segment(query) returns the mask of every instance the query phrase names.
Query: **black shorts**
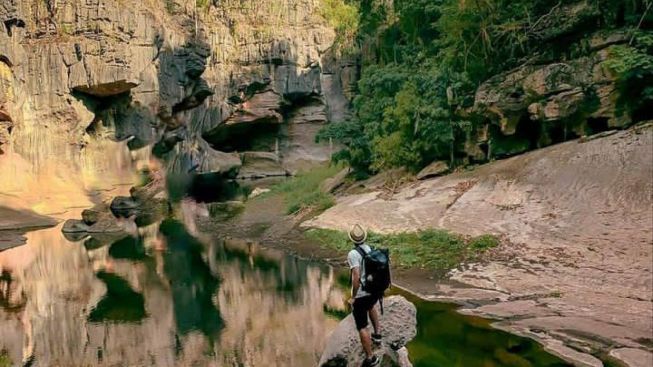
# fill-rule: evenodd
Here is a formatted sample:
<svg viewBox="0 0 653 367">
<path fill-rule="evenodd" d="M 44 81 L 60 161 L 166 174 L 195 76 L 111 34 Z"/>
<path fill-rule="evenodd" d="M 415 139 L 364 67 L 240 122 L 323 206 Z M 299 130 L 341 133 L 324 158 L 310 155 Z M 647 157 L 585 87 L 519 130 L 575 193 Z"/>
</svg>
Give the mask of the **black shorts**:
<svg viewBox="0 0 653 367">
<path fill-rule="evenodd" d="M 353 315 L 355 322 L 357 330 L 360 330 L 368 326 L 368 314 L 370 310 L 374 307 L 378 300 L 376 297 L 368 296 L 363 296 L 365 297 L 355 298 L 353 305 Z"/>
</svg>

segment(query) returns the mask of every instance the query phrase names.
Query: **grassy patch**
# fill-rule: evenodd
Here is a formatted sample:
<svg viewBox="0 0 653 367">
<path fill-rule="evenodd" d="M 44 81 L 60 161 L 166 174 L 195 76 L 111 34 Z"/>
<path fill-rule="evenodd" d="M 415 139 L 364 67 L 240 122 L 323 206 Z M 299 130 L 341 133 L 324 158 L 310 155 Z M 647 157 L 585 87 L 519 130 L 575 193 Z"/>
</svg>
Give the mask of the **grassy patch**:
<svg viewBox="0 0 653 367">
<path fill-rule="evenodd" d="M 389 249 L 394 266 L 405 268 L 421 268 L 435 270 L 447 271 L 456 267 L 462 263 L 476 260 L 489 249 L 496 247 L 500 242 L 495 236 L 489 235 L 474 237 L 467 237 L 442 230 L 428 230 L 387 235 L 382 235 L 374 233 L 369 233 L 368 242 L 372 245 Z M 324 247 L 333 249 L 344 254 L 350 250 L 352 246 L 345 232 L 323 229 L 311 229 L 304 233 L 309 239 Z"/>
<path fill-rule="evenodd" d="M 9 357 L 8 352 L 7 350 L 3 349 L 4 350 L 0 351 L 0 367 L 11 367 L 12 365 L 12 363 Z"/>
<path fill-rule="evenodd" d="M 320 186 L 323 181 L 335 175 L 342 167 L 334 165 L 315 168 L 309 171 L 299 173 L 295 176 L 272 187 L 270 193 L 261 196 L 264 198 L 270 195 L 282 195 L 284 199 L 286 213 L 291 214 L 303 211 L 309 211 L 313 213 L 318 213 L 323 211 L 334 205 L 335 201 L 333 195 L 321 191 Z"/>
</svg>

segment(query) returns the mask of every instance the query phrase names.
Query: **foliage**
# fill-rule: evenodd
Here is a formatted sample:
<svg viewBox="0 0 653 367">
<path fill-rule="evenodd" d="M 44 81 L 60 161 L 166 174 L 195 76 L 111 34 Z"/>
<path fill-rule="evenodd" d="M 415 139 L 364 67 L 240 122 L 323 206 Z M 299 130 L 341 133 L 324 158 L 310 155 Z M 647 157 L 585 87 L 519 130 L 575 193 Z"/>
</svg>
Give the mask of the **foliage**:
<svg viewBox="0 0 653 367">
<path fill-rule="evenodd" d="M 617 74 L 618 78 L 624 80 L 632 78 L 641 78 L 653 73 L 653 33 L 647 33 L 641 32 L 634 38 L 636 46 L 624 45 L 619 45 L 615 46 L 611 49 L 610 58 L 603 63 L 610 69 Z"/>
<path fill-rule="evenodd" d="M 8 367 L 12 366 L 12 363 L 10 358 L 6 349 L 4 349 L 0 351 L 0 367 Z"/>
<path fill-rule="evenodd" d="M 343 144 L 346 148 L 334 156 L 334 160 L 345 160 L 359 173 L 367 174 L 398 166 L 405 166 L 415 171 L 435 160 L 447 159 L 455 165 L 465 138 L 474 126 L 474 120 L 463 113 L 473 102 L 475 91 L 479 84 L 493 75 L 510 69 L 534 57 L 553 60 L 571 58 L 587 35 L 600 29 L 619 28 L 635 29 L 644 17 L 645 2 L 637 1 L 626 3 L 603 0 L 590 0 L 572 14 L 566 7 L 579 3 L 574 0 L 494 0 L 472 1 L 448 0 L 358 0 L 357 6 L 351 5 L 358 10 L 358 21 L 347 23 L 357 27 L 356 40 L 362 56 L 362 71 L 353 105 L 354 115 L 348 122 L 328 126 L 318 136 L 319 140 L 332 139 Z M 651 50 L 639 47 L 634 55 L 632 48 L 624 46 L 623 50 L 616 49 L 614 68 L 633 75 L 649 72 Z M 641 88 L 644 95 L 653 94 L 651 88 Z M 639 37 L 638 45 L 646 44 L 646 38 Z M 351 37 L 351 28 L 347 28 L 347 37 Z"/>
<path fill-rule="evenodd" d="M 322 0 L 321 15 L 326 19 L 330 26 L 336 30 L 338 39 L 337 37 L 336 43 L 341 46 L 348 46 L 352 45 L 357 32 L 359 19 L 359 13 L 357 5 L 355 2 L 347 0 Z"/>
<path fill-rule="evenodd" d="M 467 123 L 453 114 L 453 108 L 447 98 L 447 87 L 462 87 L 465 81 L 455 80 L 456 76 L 443 73 L 430 63 L 419 65 L 392 63 L 385 65 L 370 65 L 365 68 L 359 84 L 358 96 L 354 100 L 355 117 L 344 123 L 330 125 L 317 136 L 318 140 L 333 139 L 344 144 L 346 149 L 334 155 L 334 159 L 346 161 L 357 170 L 370 173 L 395 167 L 405 166 L 412 170 L 417 171 L 435 159 L 450 159 L 452 152 L 456 129 Z"/>
<path fill-rule="evenodd" d="M 197 8 L 208 8 L 211 4 L 211 0 L 196 0 L 196 4 Z"/>
<path fill-rule="evenodd" d="M 615 74 L 620 90 L 620 97 L 617 104 L 617 113 L 620 114 L 627 109 L 633 115 L 647 119 L 651 118 L 651 113 L 650 106 L 653 102 L 653 50 L 653 32 L 644 32 L 642 31 L 635 34 L 631 45 L 619 45 L 613 46 L 610 50 L 610 57 L 602 64 Z"/>
<path fill-rule="evenodd" d="M 164 0 L 164 3 L 166 11 L 170 14 L 175 14 L 177 9 L 177 4 L 173 1 L 175 0 Z"/>
<path fill-rule="evenodd" d="M 335 201 L 332 195 L 321 191 L 320 188 L 321 183 L 328 178 L 334 176 L 342 167 L 335 165 L 324 167 L 318 167 L 306 172 L 300 172 L 295 176 L 272 187 L 269 195 L 283 195 L 287 214 L 292 214 L 298 212 L 307 210 L 314 213 L 318 213 L 323 211 L 334 205 Z"/>
<path fill-rule="evenodd" d="M 416 267 L 446 272 L 466 262 L 478 261 L 486 251 L 499 245 L 499 240 L 490 234 L 472 238 L 466 237 L 443 230 L 430 229 L 417 232 L 409 232 L 386 235 L 374 233 L 369 233 L 368 241 L 371 245 L 390 249 L 392 263 L 399 267 Z M 306 237 L 324 247 L 333 249 L 344 254 L 353 247 L 348 239 L 346 233 L 338 231 L 325 229 L 311 229 L 304 233 Z"/>
</svg>

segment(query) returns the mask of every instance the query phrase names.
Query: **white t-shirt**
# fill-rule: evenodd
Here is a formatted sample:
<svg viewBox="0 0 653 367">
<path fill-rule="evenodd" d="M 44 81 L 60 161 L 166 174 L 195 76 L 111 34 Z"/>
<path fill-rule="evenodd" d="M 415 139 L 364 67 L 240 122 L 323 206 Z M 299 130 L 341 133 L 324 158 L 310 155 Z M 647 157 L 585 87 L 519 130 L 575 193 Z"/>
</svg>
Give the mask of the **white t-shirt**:
<svg viewBox="0 0 653 367">
<path fill-rule="evenodd" d="M 350 269 L 357 267 L 359 267 L 361 283 L 357 293 L 354 298 L 359 298 L 370 295 L 370 293 L 366 292 L 362 289 L 363 280 L 365 279 L 365 271 L 363 262 L 363 258 L 360 253 L 356 249 L 352 249 L 348 254 L 347 258 Z M 372 249 L 367 244 L 358 245 L 364 250 L 365 253 L 369 253 Z"/>
</svg>

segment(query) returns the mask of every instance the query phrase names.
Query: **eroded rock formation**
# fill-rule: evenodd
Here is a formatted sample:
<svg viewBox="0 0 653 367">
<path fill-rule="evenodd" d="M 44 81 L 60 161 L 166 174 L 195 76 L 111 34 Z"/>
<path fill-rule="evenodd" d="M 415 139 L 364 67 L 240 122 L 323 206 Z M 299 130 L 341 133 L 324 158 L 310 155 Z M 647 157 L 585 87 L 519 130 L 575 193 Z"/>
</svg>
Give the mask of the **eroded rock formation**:
<svg viewBox="0 0 653 367">
<path fill-rule="evenodd" d="M 628 87 L 625 78 L 609 66 L 611 62 L 619 58 L 619 50 L 627 49 L 634 52 L 637 43 L 634 30 L 624 26 L 624 17 L 642 17 L 635 12 L 639 5 L 635 3 L 588 1 L 579 0 L 553 4 L 547 13 L 530 26 L 527 37 L 541 46 L 513 69 L 493 76 L 480 85 L 476 92 L 473 105 L 463 108 L 476 123 L 474 128 L 468 130 L 462 154 L 472 160 L 481 161 L 509 156 L 610 129 L 620 129 L 651 118 L 649 106 L 639 97 L 632 97 L 642 92 L 628 89 L 644 89 L 640 85 L 650 84 L 650 74 L 639 75 L 640 81 Z"/>
<path fill-rule="evenodd" d="M 336 33 L 319 14 L 320 3 L 308 0 L 294 1 L 222 2 L 198 8 L 194 0 L 169 0 L 129 1 L 107 0 L 75 1 L 10 0 L 0 7 L 0 18 L 6 29 L 0 33 L 0 144 L 11 143 L 17 153 L 32 157 L 62 156 L 102 138 L 129 140 L 128 148 L 135 150 L 157 143 L 154 153 L 169 162 L 178 162 L 177 154 L 191 154 L 185 170 L 216 155 L 216 151 L 274 151 L 281 155 L 293 155 L 292 149 L 279 151 L 279 146 L 294 147 L 294 140 L 311 141 L 319 126 L 328 120 L 342 120 L 346 115 L 357 68 L 354 61 L 339 62 L 330 51 Z M 294 129 L 290 135 L 278 128 L 290 116 L 296 116 L 308 103 L 320 111 L 320 120 L 304 119 L 302 125 L 315 123 L 315 128 Z M 34 148 L 34 137 L 47 129 L 48 137 Z M 324 161 L 324 147 L 316 147 L 318 161 Z"/>
</svg>

